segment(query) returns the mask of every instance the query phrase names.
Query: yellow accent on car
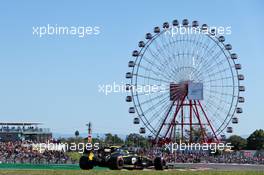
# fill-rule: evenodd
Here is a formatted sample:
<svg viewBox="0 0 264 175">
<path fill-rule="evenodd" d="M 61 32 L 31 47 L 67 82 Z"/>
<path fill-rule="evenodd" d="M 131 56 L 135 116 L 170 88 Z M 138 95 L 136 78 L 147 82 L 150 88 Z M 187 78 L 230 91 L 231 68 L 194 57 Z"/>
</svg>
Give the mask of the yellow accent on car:
<svg viewBox="0 0 264 175">
<path fill-rule="evenodd" d="M 93 160 L 94 156 L 94 155 L 91 151 L 88 156 L 89 161 L 90 160 Z"/>
</svg>

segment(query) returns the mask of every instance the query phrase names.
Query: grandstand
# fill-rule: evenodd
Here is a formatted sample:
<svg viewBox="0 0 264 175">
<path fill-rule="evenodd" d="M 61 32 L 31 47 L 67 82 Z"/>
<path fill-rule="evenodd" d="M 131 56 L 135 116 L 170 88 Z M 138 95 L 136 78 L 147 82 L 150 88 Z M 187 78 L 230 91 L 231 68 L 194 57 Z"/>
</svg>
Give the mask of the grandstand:
<svg viewBox="0 0 264 175">
<path fill-rule="evenodd" d="M 21 141 L 28 140 L 38 142 L 46 142 L 46 141 L 51 139 L 52 138 L 52 134 L 48 128 L 44 128 L 38 127 L 43 124 L 42 123 L 22 122 L 0 122 L 0 141 L 4 142 L 9 141 Z"/>
</svg>

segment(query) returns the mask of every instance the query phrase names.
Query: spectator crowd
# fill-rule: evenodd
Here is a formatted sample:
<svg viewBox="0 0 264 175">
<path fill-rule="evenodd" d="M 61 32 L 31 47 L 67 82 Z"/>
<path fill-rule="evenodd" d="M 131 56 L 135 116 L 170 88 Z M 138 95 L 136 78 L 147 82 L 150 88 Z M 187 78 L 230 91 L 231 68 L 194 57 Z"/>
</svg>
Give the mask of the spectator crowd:
<svg viewBox="0 0 264 175">
<path fill-rule="evenodd" d="M 0 163 L 28 163 L 41 164 L 45 163 L 56 164 L 61 164 L 66 163 L 69 161 L 69 157 L 63 151 L 49 150 L 45 150 L 44 152 L 40 152 L 37 150 L 33 148 L 33 144 L 30 142 L 24 141 L 26 142 L 17 141 L 15 142 L 0 142 Z"/>
<path fill-rule="evenodd" d="M 260 154 L 252 156 L 247 156 L 245 155 L 241 152 L 231 152 L 214 155 L 204 152 L 180 153 L 179 151 L 178 153 L 170 154 L 166 154 L 165 152 L 164 156 L 167 161 L 167 162 L 176 163 L 227 163 L 246 164 L 264 164 L 264 155 Z"/>
<path fill-rule="evenodd" d="M 0 163 L 20 163 L 43 164 L 55 164 L 78 163 L 71 159 L 67 154 L 67 153 L 62 150 L 48 150 L 40 151 L 34 148 L 35 143 L 27 141 L 18 141 L 14 142 L 0 142 Z M 264 152 L 260 152 L 256 154 L 248 156 L 240 152 L 227 152 L 215 155 L 205 152 L 176 152 L 174 153 L 162 153 L 162 155 L 166 160 L 166 162 L 171 163 L 227 163 L 250 164 L 264 164 Z M 154 150 L 140 149 L 135 152 L 140 155 L 145 155 L 149 157 L 153 157 L 157 156 L 157 152 Z"/>
</svg>

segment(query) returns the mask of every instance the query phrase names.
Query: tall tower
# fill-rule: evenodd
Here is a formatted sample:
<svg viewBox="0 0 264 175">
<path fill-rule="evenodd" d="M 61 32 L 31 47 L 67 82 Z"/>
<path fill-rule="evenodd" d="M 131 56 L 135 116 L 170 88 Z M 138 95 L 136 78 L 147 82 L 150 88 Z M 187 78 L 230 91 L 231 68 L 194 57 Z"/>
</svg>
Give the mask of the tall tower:
<svg viewBox="0 0 264 175">
<path fill-rule="evenodd" d="M 92 143 L 92 125 L 90 121 L 88 124 L 85 125 L 88 126 L 88 135 L 87 140 L 88 138 L 88 143 Z"/>
</svg>

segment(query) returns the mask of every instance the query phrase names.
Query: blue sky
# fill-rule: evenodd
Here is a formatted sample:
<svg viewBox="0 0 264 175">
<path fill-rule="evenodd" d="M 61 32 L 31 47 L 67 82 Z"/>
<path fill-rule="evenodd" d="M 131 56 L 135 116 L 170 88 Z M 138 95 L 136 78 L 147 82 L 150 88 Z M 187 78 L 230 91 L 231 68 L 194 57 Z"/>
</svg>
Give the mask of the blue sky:
<svg viewBox="0 0 264 175">
<path fill-rule="evenodd" d="M 240 124 L 235 127 L 235 133 L 241 135 L 248 134 L 256 129 L 263 128 L 264 119 L 263 112 L 263 94 L 264 80 L 263 75 L 264 61 L 263 56 L 264 2 L 260 0 L 244 1 L 233 0 L 213 1 L 142 1 L 138 0 L 128 1 L 81 1 L 67 2 L 49 0 L 41 2 L 33 1 L 1 1 L 0 12 L 0 121 L 36 121 L 45 123 L 45 127 L 50 127 L 54 132 L 67 133 L 72 133 L 77 129 L 84 133 L 86 122 L 92 121 L 94 128 L 94 132 L 103 133 L 107 132 L 124 133 L 134 132 L 139 129 L 132 124 L 132 118 L 127 111 L 128 106 L 125 102 L 125 94 L 113 94 L 106 96 L 98 91 L 98 85 L 116 82 L 126 82 L 124 75 L 128 71 L 127 63 L 130 59 L 131 51 L 137 46 L 137 42 L 144 38 L 145 33 L 152 31 L 153 27 L 174 19 L 181 19 L 197 20 L 212 26 L 232 26 L 232 34 L 225 39 L 233 45 L 233 50 L 240 55 L 240 59 L 246 79 L 244 83 L 246 90 L 245 94 L 246 102 L 243 106 L 244 112 L 240 118 Z M 32 35 L 32 26 L 48 25 L 46 24 L 76 26 L 100 26 L 101 35 L 82 38 L 68 36 L 62 37 L 55 36 L 39 38 Z"/>
</svg>

